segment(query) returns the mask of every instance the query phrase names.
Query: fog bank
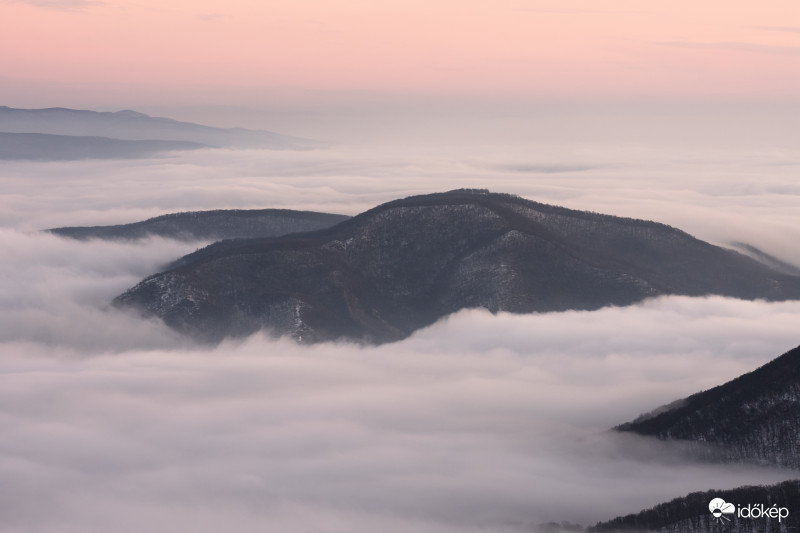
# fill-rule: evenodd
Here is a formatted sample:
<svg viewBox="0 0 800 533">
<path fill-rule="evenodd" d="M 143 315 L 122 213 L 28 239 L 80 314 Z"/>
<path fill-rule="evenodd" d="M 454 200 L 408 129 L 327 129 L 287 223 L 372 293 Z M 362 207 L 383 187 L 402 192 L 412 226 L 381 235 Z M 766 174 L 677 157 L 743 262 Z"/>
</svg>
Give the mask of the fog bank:
<svg viewBox="0 0 800 533">
<path fill-rule="evenodd" d="M 692 464 L 678 448 L 605 431 L 667 402 L 719 384 L 759 366 L 799 344 L 800 302 L 746 302 L 722 298 L 663 297 L 625 308 L 519 316 L 466 309 L 395 344 L 372 348 L 333 343 L 304 347 L 263 334 L 211 348 L 197 346 L 154 321 L 116 311 L 107 305 L 116 295 L 200 245 L 154 239 L 133 243 L 77 242 L 38 232 L 47 227 L 125 223 L 175 211 L 230 208 L 288 208 L 355 214 L 395 198 L 464 187 L 486 188 L 573 208 L 661 221 L 716 243 L 744 241 L 800 266 L 800 189 L 797 184 L 798 154 L 779 132 L 758 143 L 739 142 L 760 136 L 759 129 L 731 131 L 735 141 L 717 142 L 713 129 L 682 137 L 684 123 L 640 140 L 636 128 L 605 141 L 605 123 L 548 119 L 537 125 L 510 117 L 520 130 L 540 129 L 537 135 L 520 135 L 516 141 L 456 145 L 399 131 L 406 142 L 335 146 L 311 152 L 207 150 L 139 161 L 79 161 L 60 163 L 0 163 L 0 374 L 4 378 L 0 393 L 0 529 L 27 533 L 158 532 L 386 532 L 526 531 L 539 522 L 567 520 L 588 524 L 638 510 L 692 491 L 780 481 L 798 473 Z M 592 129 L 585 137 L 572 135 L 572 125 Z M 558 122 L 562 129 L 550 135 L 545 130 Z M 673 140 L 659 143 L 661 132 Z"/>
<path fill-rule="evenodd" d="M 127 223 L 170 212 L 222 208 L 279 208 L 302 209 L 355 215 L 380 203 L 407 196 L 470 187 L 515 194 L 537 201 L 620 216 L 650 219 L 678 227 L 702 239 L 722 244 L 734 241 L 745 241 L 794 264 L 800 264 L 800 219 L 800 190 L 796 177 L 800 162 L 796 150 L 778 147 L 746 146 L 735 149 L 711 145 L 670 146 L 602 143 L 515 143 L 474 146 L 432 145 L 335 146 L 325 150 L 299 151 L 204 150 L 144 161 L 84 161 L 53 163 L 0 163 L 0 226 L 31 230 L 60 226 Z"/>
<path fill-rule="evenodd" d="M 529 531 L 531 525 L 552 520 L 570 520 L 588 524 L 649 506 L 690 491 L 779 481 L 797 474 L 775 470 L 694 465 L 677 448 L 607 433 L 606 429 L 669 401 L 720 383 L 752 369 L 796 345 L 800 302 L 766 303 L 714 298 L 666 297 L 625 308 L 520 316 L 473 310 L 462 311 L 396 344 L 364 348 L 338 343 L 307 347 L 261 335 L 211 348 L 195 347 L 158 324 L 104 308 L 113 296 L 172 257 L 187 252 L 187 245 L 159 240 L 134 243 L 76 242 L 42 234 L 0 231 L 3 246 L 13 252 L 1 275 L 4 297 L 0 327 L 0 370 L 5 380 L 0 396 L 0 475 L 6 481 L 0 523 L 8 531 L 73 532 L 263 531 L 265 527 L 291 532 L 423 531 Z"/>
</svg>

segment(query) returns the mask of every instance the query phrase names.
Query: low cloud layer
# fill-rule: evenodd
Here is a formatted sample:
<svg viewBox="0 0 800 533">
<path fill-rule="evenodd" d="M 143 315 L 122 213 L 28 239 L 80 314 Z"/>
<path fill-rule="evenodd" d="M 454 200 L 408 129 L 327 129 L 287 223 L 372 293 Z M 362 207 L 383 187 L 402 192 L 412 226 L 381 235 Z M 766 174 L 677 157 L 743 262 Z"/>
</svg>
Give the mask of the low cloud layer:
<svg viewBox="0 0 800 533">
<path fill-rule="evenodd" d="M 590 524 L 696 490 L 775 482 L 797 474 L 766 469 L 695 465 L 679 449 L 628 436 L 612 436 L 604 430 L 671 400 L 720 383 L 756 367 L 796 345 L 800 303 L 745 302 L 720 298 L 659 298 L 634 307 L 522 316 L 465 310 L 398 343 L 368 349 L 339 343 L 305 347 L 259 335 L 211 349 L 194 347 L 158 325 L 103 308 L 103 302 L 188 247 L 167 241 L 131 243 L 75 242 L 46 235 L 3 230 L 0 239 L 13 258 L 3 271 L 3 316 L 0 322 L 0 371 L 6 378 L 0 396 L 0 473 L 6 487 L 0 506 L 0 528 L 11 531 L 70 532 L 263 531 L 265 527 L 288 532 L 389 532 L 529 531 L 532 525 L 551 520 L 570 520 Z"/>
<path fill-rule="evenodd" d="M 661 221 L 715 242 L 744 241 L 800 266 L 800 195 L 797 151 L 765 146 L 736 149 L 690 145 L 548 143 L 544 133 L 537 142 L 488 146 L 477 149 L 425 144 L 294 152 L 208 150 L 151 160 L 0 164 L 0 373 L 5 378 L 0 393 L 0 530 L 41 533 L 218 531 L 257 532 L 403 532 L 526 531 L 539 522 L 567 520 L 590 524 L 698 490 L 772 482 L 798 475 L 794 472 L 692 464 L 678 448 L 605 431 L 663 404 L 749 371 L 799 344 L 800 302 L 746 302 L 721 298 L 666 297 L 625 308 L 520 316 L 471 310 L 460 312 L 398 343 L 379 347 L 327 344 L 305 347 L 263 335 L 210 348 L 198 347 L 159 324 L 108 308 L 114 296 L 197 246 L 156 239 L 134 243 L 77 242 L 38 232 L 45 227 L 130 222 L 169 212 L 221 208 L 289 208 L 355 214 L 397 197 L 467 187 L 487 188 L 574 208 Z"/>
<path fill-rule="evenodd" d="M 564 519 L 588 523 L 638 509 L 693 490 L 779 481 L 792 473 L 746 468 L 700 466 L 681 459 L 679 450 L 605 433 L 605 429 L 661 402 L 748 369 L 766 354 L 741 348 L 726 335 L 701 339 L 691 335 L 646 350 L 637 338 L 624 340 L 630 327 L 652 328 L 665 313 L 679 313 L 685 326 L 697 305 L 725 309 L 724 320 L 739 324 L 754 310 L 722 300 L 711 302 L 667 299 L 636 311 L 607 310 L 585 317 L 570 313 L 557 317 L 492 317 L 484 313 L 466 312 L 400 344 L 364 350 L 341 344 L 305 348 L 259 336 L 210 351 L 133 350 L 120 354 L 58 359 L 61 350 L 40 346 L 4 346 L 3 373 L 11 377 L 2 391 L 2 476 L 13 490 L 4 498 L 3 527 L 45 531 L 169 531 L 174 529 L 261 531 L 265 524 L 288 531 L 423 531 L 492 530 L 525 531 L 531 524 Z M 616 336 L 619 350 L 592 344 L 591 337 Z M 571 341 L 584 322 L 590 333 L 587 345 Z M 761 303 L 759 311 L 780 319 L 781 312 Z M 497 333 L 514 332 L 506 341 Z"/>
<path fill-rule="evenodd" d="M 93 225 L 131 222 L 170 212 L 222 208 L 281 208 L 304 209 L 353 215 L 398 197 L 470 187 L 515 194 L 537 201 L 622 216 L 650 219 L 669 224 L 716 243 L 746 242 L 800 266 L 800 220 L 800 188 L 795 180 L 800 163 L 795 150 L 751 148 L 581 144 L 545 144 L 488 146 L 473 150 L 445 145 L 438 147 L 343 147 L 314 151 L 256 151 L 206 150 L 146 161 L 87 161 L 52 163 L 0 163 L 0 226 L 30 230 L 69 225 Z"/>
<path fill-rule="evenodd" d="M 196 249 L 198 244 L 187 244 L 155 238 L 135 245 L 103 241 L 80 242 L 44 233 L 0 229 L 0 245 L 4 251 L 4 259 L 0 266 L 0 342 L 33 342 L 69 348 L 79 354 L 100 350 L 119 351 L 135 348 L 175 346 L 183 342 L 163 326 L 114 311 L 109 305 L 113 298 L 145 277 L 159 271 L 169 262 Z"/>
</svg>

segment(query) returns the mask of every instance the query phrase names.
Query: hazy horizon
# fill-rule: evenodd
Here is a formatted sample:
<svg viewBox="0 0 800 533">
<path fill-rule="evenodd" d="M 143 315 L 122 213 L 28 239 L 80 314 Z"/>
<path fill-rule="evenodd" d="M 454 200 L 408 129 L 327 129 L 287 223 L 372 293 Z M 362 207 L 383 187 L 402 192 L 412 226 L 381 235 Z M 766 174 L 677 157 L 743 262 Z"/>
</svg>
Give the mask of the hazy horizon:
<svg viewBox="0 0 800 533">
<path fill-rule="evenodd" d="M 380 2 L 303 0 L 295 2 L 185 2 L 58 0 L 5 0 L 0 3 L 0 17 L 15 21 L 0 38 L 2 105 L 30 108 L 57 106 L 101 110 L 130 109 L 221 126 L 261 128 L 336 142 L 414 139 L 414 135 L 444 143 L 466 138 L 476 141 L 597 141 L 604 137 L 653 140 L 695 138 L 734 137 L 784 145 L 797 134 L 800 87 L 800 19 L 792 0 L 778 0 L 763 6 L 710 0 L 700 4 L 686 0 L 646 4 L 632 0 L 555 0 L 479 2 Z M 465 131 L 482 124 L 491 126 L 487 131 Z"/>
</svg>

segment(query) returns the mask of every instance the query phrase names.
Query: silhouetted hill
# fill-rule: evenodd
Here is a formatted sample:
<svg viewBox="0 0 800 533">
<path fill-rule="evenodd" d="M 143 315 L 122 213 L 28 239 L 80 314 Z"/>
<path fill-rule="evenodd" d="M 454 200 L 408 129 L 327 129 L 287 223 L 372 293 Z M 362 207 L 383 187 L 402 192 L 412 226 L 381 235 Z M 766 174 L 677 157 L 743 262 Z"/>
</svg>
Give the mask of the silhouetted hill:
<svg viewBox="0 0 800 533">
<path fill-rule="evenodd" d="M 86 137 L 102 137 L 119 140 L 178 141 L 213 147 L 267 148 L 274 149 L 296 149 L 313 148 L 317 143 L 304 139 L 282 135 L 268 131 L 237 128 L 218 128 L 178 121 L 169 118 L 153 117 L 133 111 L 101 112 L 60 108 L 32 109 L 18 109 L 0 106 L 0 132 L 15 133 L 31 133 Z"/>
<path fill-rule="evenodd" d="M 219 210 L 175 213 L 160 216 L 134 223 L 119 225 L 84 227 L 64 227 L 45 230 L 58 235 L 78 239 L 105 239 L 130 240 L 156 236 L 186 241 L 197 240 L 216 240 L 237 238 L 269 237 L 328 228 L 351 217 L 345 215 L 280 209 L 262 209 L 260 210 Z"/>
<path fill-rule="evenodd" d="M 758 369 L 717 387 L 693 395 L 674 403 L 672 407 L 658 409 L 653 413 L 615 428 L 620 431 L 628 431 L 665 440 L 674 439 L 698 442 L 698 451 L 715 461 L 744 461 L 800 468 L 800 346 L 784 354 Z"/>
<path fill-rule="evenodd" d="M 0 132 L 0 160 L 25 160 L 48 161 L 90 159 L 115 159 L 119 158 L 130 159 L 149 157 L 168 151 L 197 149 L 209 147 L 198 143 L 183 141 L 139 140 L 124 140 L 100 137 L 58 135 L 34 133 L 10 133 Z"/>
<path fill-rule="evenodd" d="M 281 238 L 220 242 L 180 259 L 169 270 L 148 278 L 116 299 L 116 305 L 135 308 L 163 318 L 171 327 L 215 342 L 228 335 L 246 335 L 264 327 L 306 342 L 344 338 L 373 343 L 398 340 L 444 316 L 467 307 L 521 313 L 600 308 L 607 305 L 626 305 L 660 294 L 706 295 L 717 294 L 741 298 L 787 299 L 800 297 L 800 278 L 775 271 L 743 255 L 702 242 L 681 231 L 662 224 L 565 209 L 488 191 L 461 190 L 413 197 L 384 204 L 326 230 Z"/>
<path fill-rule="evenodd" d="M 704 492 L 696 492 L 658 505 L 653 508 L 598 524 L 587 531 L 594 533 L 633 532 L 657 531 L 675 533 L 789 533 L 798 531 L 800 524 L 800 481 L 793 480 L 770 486 L 750 486 L 727 490 L 711 490 Z M 775 518 L 747 518 L 748 511 L 744 513 L 744 517 L 738 517 L 738 511 L 730 514 L 724 514 L 725 518 L 716 519 L 709 509 L 709 503 L 716 498 L 721 498 L 724 502 L 731 503 L 737 508 L 762 504 L 765 509 L 775 508 L 788 510 L 788 516 L 779 520 Z"/>
</svg>

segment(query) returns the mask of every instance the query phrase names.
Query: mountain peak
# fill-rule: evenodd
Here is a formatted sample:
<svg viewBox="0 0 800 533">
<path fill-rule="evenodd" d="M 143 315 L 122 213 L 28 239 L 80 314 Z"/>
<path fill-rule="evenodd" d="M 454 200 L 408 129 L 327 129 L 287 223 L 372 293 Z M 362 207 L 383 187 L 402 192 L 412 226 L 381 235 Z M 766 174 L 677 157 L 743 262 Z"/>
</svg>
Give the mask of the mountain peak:
<svg viewBox="0 0 800 533">
<path fill-rule="evenodd" d="M 516 196 L 468 189 L 405 198 L 386 203 L 325 230 L 278 238 L 222 241 L 183 257 L 163 273 L 150 277 L 117 298 L 115 304 L 159 316 L 174 328 L 215 342 L 227 336 L 245 335 L 263 328 L 307 342 L 344 338 L 360 342 L 377 343 L 399 340 L 451 313 L 467 308 L 524 313 L 577 309 L 590 310 L 609 305 L 628 305 L 661 294 L 718 294 L 743 298 L 800 299 L 800 277 L 778 273 L 743 255 L 714 246 L 663 224 L 584 212 L 533 202 Z"/>
<path fill-rule="evenodd" d="M 147 115 L 136 111 L 125 109 L 127 110 L 122 110 L 112 113 L 115 115 L 120 117 L 131 118 L 151 118 Z"/>
</svg>

